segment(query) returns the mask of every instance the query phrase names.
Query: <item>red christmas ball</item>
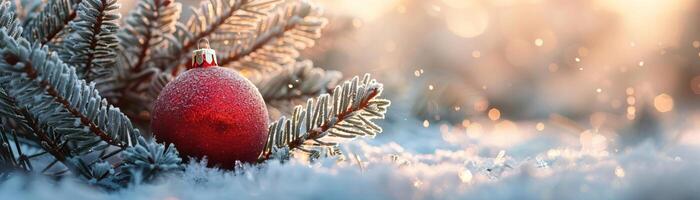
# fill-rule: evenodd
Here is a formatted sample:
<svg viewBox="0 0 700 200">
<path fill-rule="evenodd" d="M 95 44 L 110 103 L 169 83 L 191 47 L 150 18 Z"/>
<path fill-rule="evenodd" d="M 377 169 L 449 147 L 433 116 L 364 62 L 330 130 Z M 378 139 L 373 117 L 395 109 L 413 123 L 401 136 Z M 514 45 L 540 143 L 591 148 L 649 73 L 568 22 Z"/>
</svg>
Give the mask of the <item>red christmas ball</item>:
<svg viewBox="0 0 700 200">
<path fill-rule="evenodd" d="M 183 157 L 190 157 L 201 158 L 206 156 L 210 165 L 218 165 L 225 168 L 233 167 L 235 161 L 254 162 L 262 151 L 268 136 L 268 115 L 265 102 L 255 86 L 248 80 L 232 70 L 216 66 L 216 59 L 212 49 L 204 49 L 212 52 L 196 53 L 193 62 L 193 68 L 183 73 L 164 87 L 154 104 L 152 115 L 151 128 L 157 140 L 174 144 Z"/>
</svg>

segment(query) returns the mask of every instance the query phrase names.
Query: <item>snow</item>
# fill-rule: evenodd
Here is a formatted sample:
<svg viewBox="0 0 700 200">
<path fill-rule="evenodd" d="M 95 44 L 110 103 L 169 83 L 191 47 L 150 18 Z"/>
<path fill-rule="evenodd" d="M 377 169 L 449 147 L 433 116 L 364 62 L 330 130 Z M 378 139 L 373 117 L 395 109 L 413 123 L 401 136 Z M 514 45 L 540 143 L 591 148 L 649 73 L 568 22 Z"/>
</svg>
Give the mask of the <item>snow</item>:
<svg viewBox="0 0 700 200">
<path fill-rule="evenodd" d="M 385 124 L 385 133 L 372 140 L 356 140 L 342 147 L 347 157 L 343 162 L 329 159 L 310 164 L 302 159 L 294 159 L 284 163 L 274 161 L 258 166 L 245 165 L 235 172 L 209 168 L 198 162 L 188 163 L 185 173 L 169 175 L 153 183 L 135 184 L 123 190 L 110 192 L 90 188 L 74 180 L 49 181 L 41 177 L 14 177 L 0 184 L 0 195 L 5 199 L 265 199 L 527 199 L 695 199 L 700 197 L 696 190 L 700 184 L 698 144 L 692 142 L 679 142 L 660 145 L 651 139 L 623 148 L 621 139 L 612 135 L 589 130 L 579 134 L 571 134 L 548 123 L 545 129 L 536 129 L 538 122 L 495 122 L 485 119 L 471 123 L 481 123 L 482 129 L 468 129 L 461 126 L 438 124 L 424 128 L 421 121 L 406 120 L 399 124 Z"/>
</svg>

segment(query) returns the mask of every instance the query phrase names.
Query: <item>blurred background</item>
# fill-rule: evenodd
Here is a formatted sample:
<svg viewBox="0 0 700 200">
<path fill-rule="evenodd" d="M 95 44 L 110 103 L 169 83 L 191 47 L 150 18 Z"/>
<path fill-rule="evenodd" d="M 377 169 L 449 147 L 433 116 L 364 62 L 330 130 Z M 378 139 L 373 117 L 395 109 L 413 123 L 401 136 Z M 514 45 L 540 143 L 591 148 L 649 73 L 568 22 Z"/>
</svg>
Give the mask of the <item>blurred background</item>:
<svg viewBox="0 0 700 200">
<path fill-rule="evenodd" d="M 621 1 L 601 0 L 576 1 L 556 0 L 503 0 L 489 1 L 467 0 L 400 0 L 378 1 L 356 1 L 320 1 L 327 9 L 331 23 L 318 47 L 310 52 L 319 66 L 340 70 L 349 75 L 370 72 L 386 83 L 387 94 L 394 102 L 392 121 L 403 120 L 428 126 L 445 123 L 463 125 L 467 131 L 502 129 L 510 130 L 556 128 L 557 132 L 578 134 L 587 130 L 611 139 L 618 138 L 621 148 L 650 138 L 660 145 L 672 140 L 680 143 L 699 141 L 693 133 L 700 124 L 697 102 L 700 92 L 700 35 L 698 31 L 698 2 L 685 0 L 672 1 L 654 0 Z"/>
<path fill-rule="evenodd" d="M 700 98 L 700 36 L 698 28 L 700 8 L 697 1 L 634 0 L 630 1 L 598 0 L 571 1 L 565 0 L 436 0 L 340 1 L 319 1 L 327 10 L 331 23 L 318 47 L 308 52 L 318 66 L 341 70 L 347 75 L 371 73 L 386 84 L 386 93 L 394 102 L 388 121 L 403 120 L 426 127 L 443 124 L 462 126 L 468 133 L 484 129 L 492 134 L 502 128 L 511 132 L 554 129 L 559 133 L 572 133 L 577 136 L 586 131 L 617 142 L 620 148 L 649 139 L 660 145 L 671 143 L 691 143 L 699 141 L 695 133 L 700 124 L 700 115 L 697 102 Z"/>
<path fill-rule="evenodd" d="M 604 140 L 617 140 L 620 147 L 650 139 L 662 146 L 669 141 L 684 143 L 700 143 L 700 138 L 696 132 L 700 126 L 700 113 L 696 101 L 700 100 L 700 36 L 698 26 L 700 15 L 698 2 L 690 0 L 635 0 L 625 1 L 603 0 L 381 0 L 314 0 L 324 7 L 330 22 L 316 46 L 303 52 L 317 67 L 342 71 L 346 77 L 370 73 L 385 84 L 385 96 L 394 102 L 385 125 L 385 135 L 401 134 L 390 125 L 416 124 L 420 127 L 443 126 L 476 135 L 481 132 L 497 132 L 502 129 L 511 132 L 551 131 L 578 135 L 586 132 Z M 124 14 L 133 6 L 131 2 L 122 1 Z M 198 0 L 180 1 L 186 5 L 196 5 Z M 187 16 L 192 11 L 185 9 L 183 15 Z"/>
</svg>

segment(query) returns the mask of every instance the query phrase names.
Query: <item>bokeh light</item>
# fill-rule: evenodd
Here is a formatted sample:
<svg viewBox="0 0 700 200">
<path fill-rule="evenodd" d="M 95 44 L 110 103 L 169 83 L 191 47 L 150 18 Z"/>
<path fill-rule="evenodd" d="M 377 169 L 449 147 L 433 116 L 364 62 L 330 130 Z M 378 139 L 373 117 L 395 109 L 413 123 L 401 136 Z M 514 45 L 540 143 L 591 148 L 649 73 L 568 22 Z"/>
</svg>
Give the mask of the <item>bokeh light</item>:
<svg viewBox="0 0 700 200">
<path fill-rule="evenodd" d="M 672 110 L 674 106 L 674 102 L 672 97 L 669 95 L 664 93 L 659 95 L 654 98 L 654 107 L 660 112 L 668 112 Z"/>
</svg>

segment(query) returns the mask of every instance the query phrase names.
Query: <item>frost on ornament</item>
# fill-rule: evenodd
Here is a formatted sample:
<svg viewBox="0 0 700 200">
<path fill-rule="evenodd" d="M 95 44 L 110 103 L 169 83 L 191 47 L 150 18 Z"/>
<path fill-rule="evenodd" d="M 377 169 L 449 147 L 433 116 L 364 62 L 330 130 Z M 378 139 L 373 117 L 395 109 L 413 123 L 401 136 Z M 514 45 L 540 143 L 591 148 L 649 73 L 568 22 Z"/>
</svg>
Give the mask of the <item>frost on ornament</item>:
<svg viewBox="0 0 700 200">
<path fill-rule="evenodd" d="M 165 86 L 154 104 L 151 126 L 152 131 L 158 140 L 176 145 L 183 157 L 208 158 L 210 166 L 218 165 L 224 168 L 231 168 L 236 161 L 255 162 L 262 151 L 268 136 L 268 115 L 265 103 L 261 95 L 253 84 L 235 71 L 216 66 L 216 59 L 204 58 L 208 56 L 215 56 L 212 49 L 201 49 L 195 51 L 193 57 L 192 68 L 180 75 Z"/>
</svg>

